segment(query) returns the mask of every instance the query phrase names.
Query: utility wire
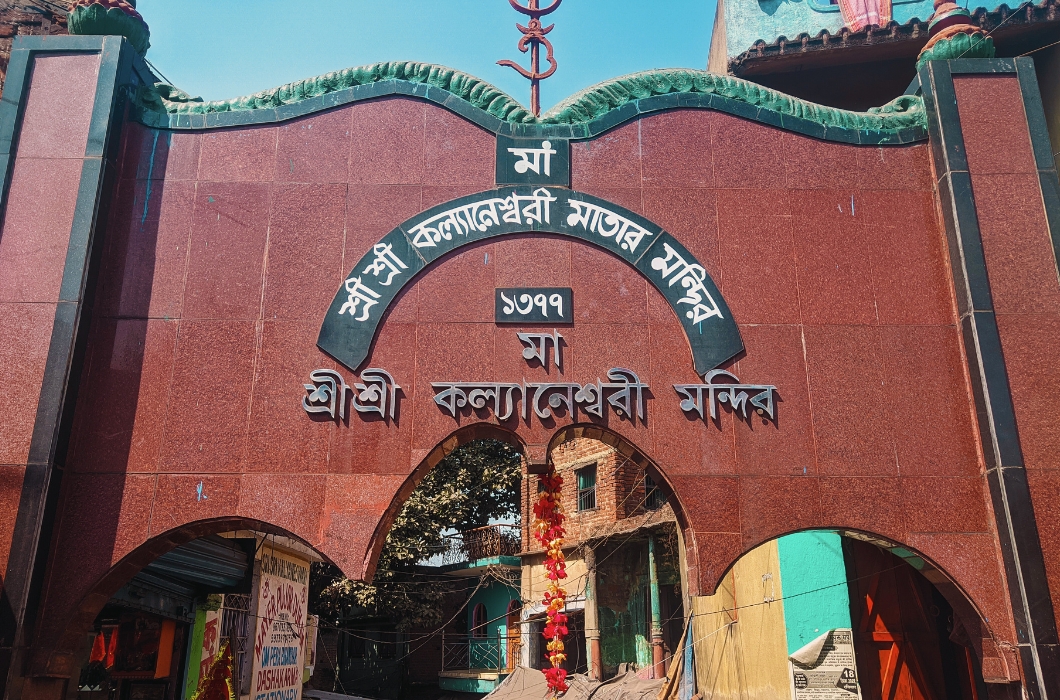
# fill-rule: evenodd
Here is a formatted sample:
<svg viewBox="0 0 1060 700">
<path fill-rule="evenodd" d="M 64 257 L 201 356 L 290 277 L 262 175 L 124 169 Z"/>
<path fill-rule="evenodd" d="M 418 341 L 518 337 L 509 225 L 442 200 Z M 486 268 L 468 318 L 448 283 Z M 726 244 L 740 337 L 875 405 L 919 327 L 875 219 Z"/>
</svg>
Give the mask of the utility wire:
<svg viewBox="0 0 1060 700">
<path fill-rule="evenodd" d="M 1019 55 L 1018 57 L 1022 57 L 1027 56 L 1038 51 L 1060 44 L 1060 40 L 1046 45 L 1041 47 L 1036 48 Z M 1058 154 L 1054 154 L 1054 156 Z"/>
<path fill-rule="evenodd" d="M 956 58 L 960 58 L 983 42 L 988 38 L 1003 25 L 1022 11 L 1026 7 L 1033 4 L 1033 0 L 1028 0 L 1019 6 L 1013 11 L 993 29 L 988 32 L 983 38 L 978 40 Z"/>
<path fill-rule="evenodd" d="M 173 85 L 173 82 L 160 71 L 151 61 L 144 57 L 144 60 L 151 69 L 169 85 Z"/>
</svg>

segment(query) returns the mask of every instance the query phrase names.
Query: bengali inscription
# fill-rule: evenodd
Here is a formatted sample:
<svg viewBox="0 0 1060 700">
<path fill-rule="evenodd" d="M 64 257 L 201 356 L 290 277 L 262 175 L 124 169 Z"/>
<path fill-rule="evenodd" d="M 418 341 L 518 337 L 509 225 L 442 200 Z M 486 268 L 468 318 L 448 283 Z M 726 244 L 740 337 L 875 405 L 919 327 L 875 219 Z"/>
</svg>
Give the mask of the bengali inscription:
<svg viewBox="0 0 1060 700">
<path fill-rule="evenodd" d="M 527 185 L 568 186 L 570 181 L 570 140 L 563 138 L 551 138 L 547 139 L 498 135 L 496 151 L 496 184 L 501 185 Z"/>
<path fill-rule="evenodd" d="M 569 288 L 543 287 L 523 287 L 519 288 L 495 288 L 495 322 L 500 323 L 568 323 L 572 321 L 573 290 Z"/>
<path fill-rule="evenodd" d="M 499 421 L 506 421 L 514 415 L 516 404 L 521 406 L 520 416 L 527 421 L 531 412 L 540 419 L 553 418 L 553 412 L 562 409 L 572 418 L 579 410 L 602 419 L 609 408 L 620 418 L 644 421 L 647 384 L 642 382 L 634 371 L 623 368 L 612 368 L 607 373 L 608 381 L 601 380 L 583 385 L 575 382 L 536 382 L 506 383 L 464 381 L 450 382 L 435 382 L 430 385 L 435 391 L 434 400 L 445 413 L 457 418 L 461 409 L 468 406 L 474 409 L 491 409 Z"/>
<path fill-rule="evenodd" d="M 767 417 L 771 420 L 775 419 L 775 398 L 776 387 L 772 385 L 741 384 L 735 375 L 725 370 L 717 369 L 706 373 L 703 384 L 675 384 L 674 389 L 681 398 L 680 406 L 682 410 L 689 413 L 696 413 L 702 420 L 708 414 L 710 419 L 717 419 L 717 409 L 719 404 L 727 404 L 732 411 L 746 420 L 749 416 L 749 406 L 760 416 Z M 716 383 L 717 379 L 730 380 L 732 382 Z"/>
<path fill-rule="evenodd" d="M 644 237 L 654 235 L 650 231 L 627 218 L 604 207 L 584 201 L 571 199 L 567 202 L 574 211 L 567 216 L 567 224 L 572 227 L 580 226 L 585 230 L 599 235 L 604 238 L 611 239 L 623 250 L 634 252 Z"/>
<path fill-rule="evenodd" d="M 542 420 L 552 419 L 558 412 L 575 419 L 578 412 L 604 419 L 610 410 L 621 419 L 645 422 L 649 387 L 632 369 L 613 367 L 607 371 L 607 378 L 584 384 L 573 382 L 502 382 L 456 381 L 432 382 L 433 399 L 442 411 L 457 419 L 464 408 L 490 411 L 502 423 L 517 415 L 527 421 L 532 414 Z M 400 387 L 386 369 L 369 368 L 360 373 L 361 382 L 348 385 L 338 371 L 318 368 L 310 373 L 310 383 L 304 384 L 303 410 L 311 414 L 326 414 L 333 420 L 345 420 L 347 402 L 357 413 L 373 413 L 392 420 L 396 418 Z M 706 374 L 702 384 L 674 384 L 681 410 L 698 415 L 700 419 L 717 419 L 719 405 L 724 404 L 746 421 L 752 413 L 775 421 L 776 386 L 743 383 L 729 371 L 716 369 Z M 516 333 L 524 347 L 522 354 L 527 361 L 535 360 L 545 366 L 548 360 L 548 346 L 553 347 L 553 362 L 560 369 L 559 349 L 562 337 L 556 330 L 551 333 Z"/>
<path fill-rule="evenodd" d="M 519 159 L 513 165 L 513 169 L 520 174 L 526 174 L 529 170 L 536 174 L 541 174 L 543 168 L 543 174 L 547 177 L 551 177 L 551 165 L 552 157 L 558 153 L 552 147 L 552 142 L 543 139 L 539 148 L 526 147 L 522 148 L 509 147 L 506 151 Z"/>
<path fill-rule="evenodd" d="M 387 370 L 379 368 L 368 368 L 360 373 L 361 382 L 348 386 L 341 374 L 334 370 L 326 369 L 313 370 L 310 374 L 310 382 L 303 385 L 307 393 L 302 400 L 302 405 L 307 414 L 322 413 L 327 414 L 334 420 L 345 420 L 347 397 L 351 406 L 356 412 L 365 414 L 374 413 L 392 420 L 396 418 L 398 405 L 397 394 L 401 388 Z"/>
<path fill-rule="evenodd" d="M 491 227 L 500 226 L 503 222 L 514 224 L 551 223 L 551 203 L 557 200 L 546 188 L 538 188 L 528 195 L 521 195 L 515 192 L 506 197 L 493 197 L 468 203 L 439 213 L 411 227 L 408 232 L 415 248 L 433 248 L 443 241 L 452 241 L 456 235 L 466 237 L 473 233 L 487 232 Z"/>
<path fill-rule="evenodd" d="M 554 330 L 551 334 L 526 332 L 518 332 L 517 337 L 525 346 L 522 352 L 523 357 L 528 361 L 535 359 L 540 363 L 542 367 L 547 367 L 548 349 L 551 344 L 553 362 L 558 370 L 562 368 L 561 344 L 563 337 L 558 331 Z"/>
<path fill-rule="evenodd" d="M 391 230 L 356 263 L 339 288 L 324 319 L 316 344 L 348 368 L 357 370 L 366 358 L 388 307 L 424 268 L 462 246 L 500 235 L 545 233 L 571 237 L 604 248 L 636 268 L 664 297 L 677 316 L 688 339 L 697 372 L 702 375 L 744 348 L 738 329 L 725 302 L 703 265 L 673 236 L 632 211 L 590 195 L 543 184 L 519 184 L 471 195 L 429 209 Z M 570 289 L 527 289 L 503 289 L 496 292 L 495 320 L 501 323 L 569 323 L 572 318 Z M 537 150 L 541 142 L 510 144 L 509 148 Z M 534 155 L 528 150 L 526 172 L 533 175 Z M 537 156 L 538 169 L 545 170 L 545 152 Z M 483 264 L 493 264 L 486 250 Z M 553 174 L 558 161 L 552 160 Z"/>
<path fill-rule="evenodd" d="M 687 260 L 667 243 L 663 243 L 663 256 L 654 257 L 651 262 L 651 268 L 659 272 L 670 288 L 678 284 L 687 291 L 675 303 L 693 306 L 684 314 L 694 325 L 712 317 L 724 318 L 722 312 L 704 282 L 707 278 L 707 272 L 701 265 Z"/>
</svg>

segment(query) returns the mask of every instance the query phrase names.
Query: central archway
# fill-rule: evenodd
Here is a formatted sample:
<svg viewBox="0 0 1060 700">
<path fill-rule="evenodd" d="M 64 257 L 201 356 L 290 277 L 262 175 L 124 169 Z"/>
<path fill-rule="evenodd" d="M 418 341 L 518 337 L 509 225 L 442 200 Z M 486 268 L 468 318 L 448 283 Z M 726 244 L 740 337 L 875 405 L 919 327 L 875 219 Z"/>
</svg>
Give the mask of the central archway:
<svg viewBox="0 0 1060 700">
<path fill-rule="evenodd" d="M 446 254 L 464 246 L 492 237 L 537 232 L 573 237 L 609 251 L 635 268 L 664 296 L 680 322 L 690 345 L 696 371 L 702 376 L 745 348 L 737 325 L 721 293 L 702 264 L 681 243 L 655 223 L 610 201 L 564 188 L 503 187 L 456 199 L 429 209 L 405 221 L 381 239 L 354 266 L 328 308 L 317 342 L 318 347 L 354 371 L 363 363 L 388 307 L 417 274 Z"/>
</svg>

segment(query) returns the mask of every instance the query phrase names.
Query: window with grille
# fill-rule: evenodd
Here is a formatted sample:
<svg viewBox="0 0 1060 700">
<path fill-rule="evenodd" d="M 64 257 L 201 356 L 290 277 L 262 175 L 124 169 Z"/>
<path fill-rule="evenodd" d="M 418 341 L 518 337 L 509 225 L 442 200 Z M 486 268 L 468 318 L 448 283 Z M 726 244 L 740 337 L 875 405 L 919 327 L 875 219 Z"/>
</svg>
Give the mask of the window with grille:
<svg viewBox="0 0 1060 700">
<path fill-rule="evenodd" d="M 471 636 L 477 638 L 485 638 L 487 635 L 487 612 L 484 604 L 480 603 L 474 607 L 472 614 L 472 625 Z"/>
<path fill-rule="evenodd" d="M 644 480 L 645 496 L 644 507 L 648 510 L 656 510 L 662 507 L 666 502 L 666 498 L 664 494 L 658 486 L 650 476 L 646 475 Z"/>
<path fill-rule="evenodd" d="M 577 510 L 582 511 L 591 510 L 597 508 L 597 494 L 596 490 L 597 480 L 597 465 L 595 464 L 576 470 L 576 476 L 578 492 L 578 503 Z"/>
</svg>

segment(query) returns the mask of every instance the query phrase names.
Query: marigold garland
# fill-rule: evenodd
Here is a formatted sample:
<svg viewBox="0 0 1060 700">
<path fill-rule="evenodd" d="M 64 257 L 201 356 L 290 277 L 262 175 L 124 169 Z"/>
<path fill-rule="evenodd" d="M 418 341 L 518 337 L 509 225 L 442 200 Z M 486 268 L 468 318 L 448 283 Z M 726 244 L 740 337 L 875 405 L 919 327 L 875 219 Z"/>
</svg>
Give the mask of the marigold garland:
<svg viewBox="0 0 1060 700">
<path fill-rule="evenodd" d="M 544 636 L 547 641 L 548 658 L 552 667 L 544 671 L 549 689 L 555 694 L 565 692 L 568 688 L 566 681 L 567 671 L 561 667 L 566 658 L 564 640 L 568 633 L 568 616 L 564 613 L 566 591 L 558 583 L 566 578 L 565 561 L 562 549 L 565 534 L 561 491 L 563 480 L 550 464 L 549 472 L 539 476 L 540 490 L 535 508 L 534 537 L 547 550 L 544 564 L 549 582 L 543 601 L 547 609 L 547 623 L 544 629 Z"/>
</svg>

